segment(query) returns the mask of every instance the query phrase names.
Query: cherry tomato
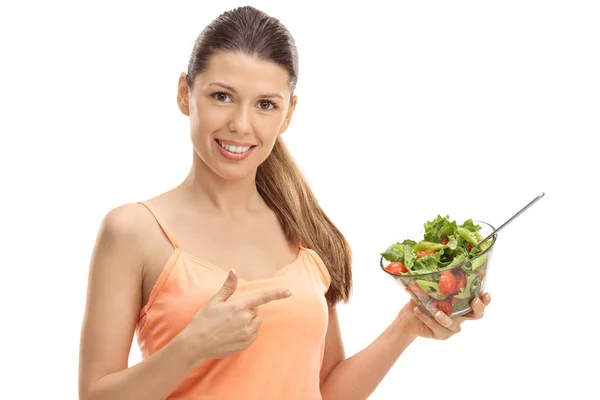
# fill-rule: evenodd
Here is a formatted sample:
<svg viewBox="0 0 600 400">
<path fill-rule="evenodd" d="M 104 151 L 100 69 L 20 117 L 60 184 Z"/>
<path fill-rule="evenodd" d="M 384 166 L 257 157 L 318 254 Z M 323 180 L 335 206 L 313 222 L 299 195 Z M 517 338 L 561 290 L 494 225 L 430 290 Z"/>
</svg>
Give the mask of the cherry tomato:
<svg viewBox="0 0 600 400">
<path fill-rule="evenodd" d="M 447 271 L 442 272 L 439 282 L 439 287 L 442 294 L 446 295 L 454 294 L 457 288 L 457 278 L 453 275 L 451 271 L 447 270 Z"/>
<path fill-rule="evenodd" d="M 468 248 L 468 252 L 470 253 L 473 247 L 473 245 L 469 243 L 467 247 Z"/>
<path fill-rule="evenodd" d="M 447 237 L 443 239 L 442 242 L 443 245 L 447 245 L 449 242 L 449 237 Z"/>
<path fill-rule="evenodd" d="M 408 270 L 407 267 L 403 264 L 399 262 L 392 262 L 387 267 L 386 265 L 385 270 L 393 274 L 397 275 L 401 273 L 405 273 L 409 271 Z"/>
<path fill-rule="evenodd" d="M 434 300 L 431 304 L 431 309 L 434 313 L 438 310 L 442 311 L 443 312 L 447 315 L 451 315 L 452 313 L 452 306 L 450 301 L 446 300 Z"/>
</svg>

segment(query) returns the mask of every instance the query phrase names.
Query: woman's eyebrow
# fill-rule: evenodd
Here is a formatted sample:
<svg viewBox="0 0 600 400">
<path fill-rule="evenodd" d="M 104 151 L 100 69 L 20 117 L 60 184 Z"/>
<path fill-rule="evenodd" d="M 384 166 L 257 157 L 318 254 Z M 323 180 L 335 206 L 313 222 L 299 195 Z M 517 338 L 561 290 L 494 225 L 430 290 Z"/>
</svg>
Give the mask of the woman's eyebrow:
<svg viewBox="0 0 600 400">
<path fill-rule="evenodd" d="M 219 82 L 212 82 L 208 85 L 211 86 L 219 86 L 228 90 L 234 93 L 238 93 L 237 92 L 232 86 Z M 261 94 L 257 97 L 266 98 L 271 98 L 275 97 L 279 98 L 283 100 L 283 95 L 276 93 L 268 93 L 264 94 Z"/>
</svg>

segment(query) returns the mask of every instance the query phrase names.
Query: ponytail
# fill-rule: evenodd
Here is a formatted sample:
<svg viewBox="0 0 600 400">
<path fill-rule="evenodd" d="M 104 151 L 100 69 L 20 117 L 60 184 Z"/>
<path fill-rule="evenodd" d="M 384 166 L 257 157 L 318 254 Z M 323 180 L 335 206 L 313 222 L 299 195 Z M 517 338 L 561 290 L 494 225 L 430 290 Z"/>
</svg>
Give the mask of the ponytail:
<svg viewBox="0 0 600 400">
<path fill-rule="evenodd" d="M 290 243 L 299 244 L 318 253 L 326 266 L 331 277 L 331 283 L 325 297 L 331 306 L 341 301 L 348 302 L 352 285 L 351 262 L 352 257 L 350 247 L 342 234 L 322 210 L 304 177 L 296 165 L 292 157 L 281 138 L 278 138 L 270 155 L 258 168 L 256 179 L 257 189 L 268 205 L 276 214 Z"/>
</svg>

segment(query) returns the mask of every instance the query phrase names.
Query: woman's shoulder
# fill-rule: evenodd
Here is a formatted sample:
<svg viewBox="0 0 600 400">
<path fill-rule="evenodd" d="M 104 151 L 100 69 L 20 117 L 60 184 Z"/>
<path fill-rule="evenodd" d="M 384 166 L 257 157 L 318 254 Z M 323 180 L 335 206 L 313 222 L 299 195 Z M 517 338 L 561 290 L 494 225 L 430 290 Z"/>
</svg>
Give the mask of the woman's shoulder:
<svg viewBox="0 0 600 400">
<path fill-rule="evenodd" d="M 151 241 L 153 229 L 155 229 L 156 223 L 152 215 L 144 205 L 140 203 L 125 203 L 108 210 L 105 214 L 101 222 L 98 234 L 99 238 L 103 238 L 103 242 L 108 242 L 119 247 L 125 246 L 129 248 L 131 252 L 139 252 L 139 254 L 143 254 Z"/>
<path fill-rule="evenodd" d="M 102 219 L 101 229 L 118 236 L 125 238 L 134 238 L 144 233 L 153 223 L 153 218 L 143 204 L 139 203 L 125 203 L 108 210 Z"/>
</svg>

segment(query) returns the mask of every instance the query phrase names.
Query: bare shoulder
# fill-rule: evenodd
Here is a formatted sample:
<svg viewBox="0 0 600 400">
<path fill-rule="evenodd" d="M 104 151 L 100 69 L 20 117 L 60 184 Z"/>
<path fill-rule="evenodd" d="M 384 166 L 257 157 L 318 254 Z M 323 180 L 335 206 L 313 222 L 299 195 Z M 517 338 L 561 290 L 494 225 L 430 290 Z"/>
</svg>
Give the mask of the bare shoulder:
<svg viewBox="0 0 600 400">
<path fill-rule="evenodd" d="M 147 209 L 143 205 L 135 203 L 126 203 L 109 210 L 103 218 L 100 230 L 101 232 L 124 239 L 135 239 L 143 235 L 147 228 L 152 226 L 154 221 Z"/>
<path fill-rule="evenodd" d="M 152 229 L 155 224 L 153 217 L 143 205 L 135 203 L 126 203 L 109 210 L 104 216 L 100 224 L 95 245 L 94 252 L 95 257 L 101 256 L 105 253 L 111 253 L 115 255 L 119 255 L 130 265 L 141 268 L 144 263 L 144 255 L 147 254 L 147 249 L 151 244 L 150 242 Z"/>
</svg>

